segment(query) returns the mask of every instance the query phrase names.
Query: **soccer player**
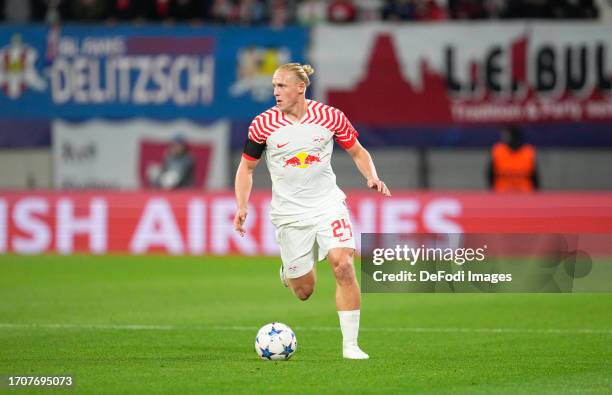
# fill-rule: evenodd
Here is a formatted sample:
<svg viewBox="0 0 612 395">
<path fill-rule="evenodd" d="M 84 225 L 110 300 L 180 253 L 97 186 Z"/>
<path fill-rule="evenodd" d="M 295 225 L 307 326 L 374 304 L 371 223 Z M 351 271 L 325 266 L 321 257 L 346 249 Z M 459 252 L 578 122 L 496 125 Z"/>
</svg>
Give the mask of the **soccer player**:
<svg viewBox="0 0 612 395">
<path fill-rule="evenodd" d="M 244 237 L 248 201 L 252 187 L 252 174 L 264 152 L 272 181 L 272 196 L 270 218 L 276 229 L 276 237 L 279 244 L 282 262 L 280 273 L 281 280 L 300 300 L 307 300 L 314 291 L 316 277 L 315 263 L 326 258 L 331 265 L 336 281 L 336 302 L 343 339 L 343 357 L 350 359 L 367 359 L 368 355 L 360 349 L 357 343 L 360 317 L 360 291 L 353 264 L 355 242 L 344 193 L 338 187 L 330 163 L 334 140 L 347 151 L 366 180 L 367 186 L 387 196 L 391 194 L 384 182 L 379 179 L 370 155 L 357 140 L 358 134 L 344 114 L 336 108 L 304 98 L 313 70 L 312 66 L 290 63 L 280 66 L 274 73 L 272 81 L 276 105 L 254 118 L 250 126 L 242 158 L 236 174 L 235 189 L 238 208 L 234 220 L 235 229 Z"/>
</svg>

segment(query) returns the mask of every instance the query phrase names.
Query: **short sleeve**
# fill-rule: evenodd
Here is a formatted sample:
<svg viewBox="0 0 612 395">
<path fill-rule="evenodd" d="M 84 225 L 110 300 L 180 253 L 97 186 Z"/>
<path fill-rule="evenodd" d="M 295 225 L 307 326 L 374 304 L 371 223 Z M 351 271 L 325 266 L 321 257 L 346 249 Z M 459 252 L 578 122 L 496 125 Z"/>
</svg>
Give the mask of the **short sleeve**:
<svg viewBox="0 0 612 395">
<path fill-rule="evenodd" d="M 256 160 L 260 159 L 266 147 L 266 141 L 267 139 L 263 133 L 258 118 L 255 118 L 249 127 L 248 133 L 248 137 L 243 151 L 243 157 L 249 160 Z"/>
<path fill-rule="evenodd" d="M 248 130 L 248 139 L 258 144 L 266 144 L 267 137 L 262 126 L 260 117 L 256 117 L 251 123 Z"/>
<path fill-rule="evenodd" d="M 336 141 L 339 145 L 345 149 L 350 149 L 355 143 L 359 134 L 358 133 L 343 112 L 336 110 L 335 116 L 336 120 L 333 127 L 334 137 Z"/>
</svg>

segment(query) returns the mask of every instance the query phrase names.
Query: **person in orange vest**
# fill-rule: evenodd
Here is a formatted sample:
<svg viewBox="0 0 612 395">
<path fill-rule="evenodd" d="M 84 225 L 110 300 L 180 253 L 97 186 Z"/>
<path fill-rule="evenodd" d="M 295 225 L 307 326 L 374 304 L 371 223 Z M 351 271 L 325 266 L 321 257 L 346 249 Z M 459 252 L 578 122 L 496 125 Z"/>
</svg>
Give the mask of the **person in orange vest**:
<svg viewBox="0 0 612 395">
<path fill-rule="evenodd" d="M 536 150 L 534 146 L 524 143 L 523 134 L 521 130 L 515 126 L 511 126 L 502 130 L 501 137 L 501 141 L 492 146 L 490 164 L 488 168 L 488 179 L 490 188 L 496 192 L 530 192 L 539 189 L 539 177 L 537 169 Z"/>
</svg>

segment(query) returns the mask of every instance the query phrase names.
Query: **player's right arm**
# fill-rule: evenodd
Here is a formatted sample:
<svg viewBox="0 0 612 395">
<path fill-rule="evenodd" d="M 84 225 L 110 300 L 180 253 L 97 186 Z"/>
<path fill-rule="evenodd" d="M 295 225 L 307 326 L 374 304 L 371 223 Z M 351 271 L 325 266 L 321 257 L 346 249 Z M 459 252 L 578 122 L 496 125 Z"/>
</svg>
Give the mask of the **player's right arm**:
<svg viewBox="0 0 612 395">
<path fill-rule="evenodd" d="M 237 210 L 234 219 L 234 226 L 241 236 L 244 236 L 246 232 L 245 224 L 248 213 L 248 202 L 252 188 L 253 180 L 253 173 L 258 164 L 266 146 L 266 140 L 258 130 L 255 120 L 249 128 L 249 133 L 235 179 L 235 192 L 237 203 Z"/>
<path fill-rule="evenodd" d="M 239 232 L 242 237 L 247 231 L 244 226 L 248 212 L 247 207 L 250 194 L 252 189 L 253 179 L 253 172 L 259 162 L 259 159 L 251 160 L 253 159 L 248 159 L 243 156 L 236 173 L 235 182 L 235 192 L 237 203 L 237 211 L 235 215 L 234 222 L 235 230 Z"/>
</svg>

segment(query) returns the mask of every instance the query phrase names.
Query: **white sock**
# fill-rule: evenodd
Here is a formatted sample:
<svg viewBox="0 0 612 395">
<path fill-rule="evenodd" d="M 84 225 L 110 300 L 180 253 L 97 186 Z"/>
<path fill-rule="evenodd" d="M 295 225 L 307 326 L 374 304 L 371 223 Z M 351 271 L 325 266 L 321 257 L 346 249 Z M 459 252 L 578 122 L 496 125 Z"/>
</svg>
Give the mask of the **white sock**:
<svg viewBox="0 0 612 395">
<path fill-rule="evenodd" d="M 352 346 L 357 346 L 357 342 L 359 329 L 360 315 L 360 310 L 353 310 L 351 311 L 338 311 L 340 326 L 343 338 L 343 347 Z"/>
</svg>

